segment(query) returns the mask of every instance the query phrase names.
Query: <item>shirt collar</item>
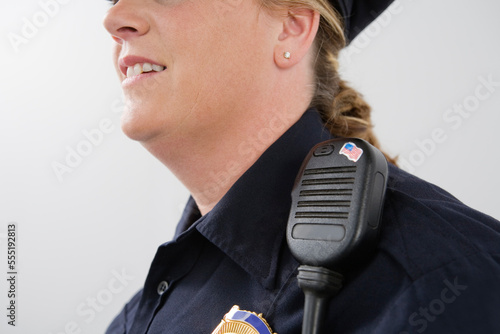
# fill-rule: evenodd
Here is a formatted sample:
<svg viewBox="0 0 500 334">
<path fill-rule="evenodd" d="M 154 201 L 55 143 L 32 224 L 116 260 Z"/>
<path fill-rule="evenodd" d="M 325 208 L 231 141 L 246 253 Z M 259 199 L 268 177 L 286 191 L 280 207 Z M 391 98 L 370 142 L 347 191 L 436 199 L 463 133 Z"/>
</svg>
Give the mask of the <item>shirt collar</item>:
<svg viewBox="0 0 500 334">
<path fill-rule="evenodd" d="M 304 113 L 302 117 L 262 154 L 252 167 L 248 169 L 209 213 L 201 217 L 194 200 L 190 198 L 176 232 L 176 236 L 189 228 L 196 228 L 199 232 L 263 285 L 266 289 L 273 287 L 279 252 L 285 239 L 285 233 L 291 202 L 291 192 L 296 176 L 304 158 L 315 144 L 330 139 L 332 135 L 325 129 L 317 110 L 311 109 Z"/>
</svg>

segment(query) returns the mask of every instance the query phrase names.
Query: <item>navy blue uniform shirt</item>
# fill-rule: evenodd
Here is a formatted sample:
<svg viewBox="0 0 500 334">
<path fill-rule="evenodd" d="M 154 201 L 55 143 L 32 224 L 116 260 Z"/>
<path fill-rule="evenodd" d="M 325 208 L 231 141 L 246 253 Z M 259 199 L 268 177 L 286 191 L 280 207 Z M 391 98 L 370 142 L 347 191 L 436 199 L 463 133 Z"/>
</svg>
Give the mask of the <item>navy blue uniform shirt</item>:
<svg viewBox="0 0 500 334">
<path fill-rule="evenodd" d="M 134 296 L 108 328 L 107 334 L 160 334 L 210 334 L 233 305 L 239 305 L 241 309 L 261 313 L 277 334 L 300 333 L 304 298 L 296 279 L 298 263 L 291 255 L 286 243 L 285 232 L 291 201 L 290 195 L 296 175 L 303 160 L 313 145 L 331 138 L 315 109 L 309 111 L 264 153 L 207 215 L 201 216 L 193 200 L 189 200 L 172 241 L 160 246 L 153 261 L 143 289 Z M 497 221 L 466 206 L 445 191 L 390 165 L 379 246 L 371 261 L 360 271 L 348 278 L 342 290 L 329 304 L 326 322 L 326 333 L 500 333 L 500 226 Z"/>
</svg>

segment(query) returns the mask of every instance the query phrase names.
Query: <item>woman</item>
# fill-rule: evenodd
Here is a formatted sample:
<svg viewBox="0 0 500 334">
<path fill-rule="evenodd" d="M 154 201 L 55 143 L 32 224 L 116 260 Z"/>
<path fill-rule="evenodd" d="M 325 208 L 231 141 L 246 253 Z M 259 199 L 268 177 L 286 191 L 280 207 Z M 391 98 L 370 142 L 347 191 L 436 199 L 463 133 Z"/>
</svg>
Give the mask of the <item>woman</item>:
<svg viewBox="0 0 500 334">
<path fill-rule="evenodd" d="M 117 0 L 103 22 L 116 43 L 115 63 L 127 101 L 121 129 L 131 138 L 138 141 L 173 172 L 188 189 L 192 196 L 179 223 L 174 240 L 159 247 L 144 286 L 108 328 L 108 333 L 210 333 L 233 305 L 261 314 L 276 333 L 299 333 L 302 319 L 303 295 L 296 282 L 297 263 L 291 255 L 284 238 L 293 182 L 303 159 L 314 145 L 335 136 L 359 137 L 379 146 L 371 130 L 370 107 L 337 75 L 337 55 L 346 44 L 341 17 L 327 0 L 210 0 L 189 1 Z M 500 240 L 500 225 L 496 221 L 465 206 L 443 190 L 415 178 L 391 164 L 379 247 L 372 260 L 360 272 L 354 273 L 327 310 L 326 329 L 331 333 L 492 332 L 500 330 L 500 323 L 492 316 L 500 304 L 498 244 Z M 370 20 L 353 14 L 379 12 L 389 3 L 355 1 L 332 3 L 346 18 L 346 34 L 350 40 Z"/>
</svg>

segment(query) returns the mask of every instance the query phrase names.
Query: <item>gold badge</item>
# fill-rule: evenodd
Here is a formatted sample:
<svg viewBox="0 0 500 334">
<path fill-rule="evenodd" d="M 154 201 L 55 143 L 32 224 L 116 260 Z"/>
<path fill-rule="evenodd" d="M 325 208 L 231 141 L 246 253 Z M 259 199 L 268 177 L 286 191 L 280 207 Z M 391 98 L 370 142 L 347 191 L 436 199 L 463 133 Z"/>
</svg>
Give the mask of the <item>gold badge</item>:
<svg viewBox="0 0 500 334">
<path fill-rule="evenodd" d="M 212 333 L 213 334 L 274 334 L 271 328 L 261 314 L 257 314 L 253 312 L 245 311 L 239 309 L 239 306 L 235 305 L 224 317 L 222 321 Z"/>
</svg>

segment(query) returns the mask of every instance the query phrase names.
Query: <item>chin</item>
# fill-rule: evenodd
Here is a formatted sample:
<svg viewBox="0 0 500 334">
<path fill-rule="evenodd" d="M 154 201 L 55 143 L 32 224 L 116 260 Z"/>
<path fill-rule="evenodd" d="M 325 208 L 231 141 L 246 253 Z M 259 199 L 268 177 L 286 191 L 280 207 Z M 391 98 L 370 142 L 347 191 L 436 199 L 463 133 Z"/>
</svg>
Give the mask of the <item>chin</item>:
<svg viewBox="0 0 500 334">
<path fill-rule="evenodd" d="M 160 122 L 155 122 L 152 118 L 147 115 L 148 113 L 143 110 L 139 111 L 134 110 L 130 110 L 127 106 L 121 118 L 121 128 L 124 134 L 131 139 L 137 141 L 142 142 L 146 142 L 157 136 L 160 132 Z"/>
</svg>

